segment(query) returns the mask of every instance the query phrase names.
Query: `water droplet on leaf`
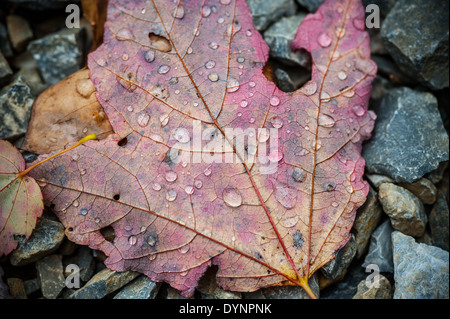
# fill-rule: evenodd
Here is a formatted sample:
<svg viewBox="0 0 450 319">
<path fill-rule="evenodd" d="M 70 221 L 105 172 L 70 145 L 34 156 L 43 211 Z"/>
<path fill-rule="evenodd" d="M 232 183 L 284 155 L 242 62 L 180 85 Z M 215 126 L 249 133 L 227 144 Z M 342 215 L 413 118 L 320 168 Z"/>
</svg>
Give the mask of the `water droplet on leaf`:
<svg viewBox="0 0 450 319">
<path fill-rule="evenodd" d="M 138 116 L 137 121 L 139 125 L 139 126 L 144 127 L 148 125 L 150 117 L 145 111 L 141 111 Z"/>
<path fill-rule="evenodd" d="M 239 207 L 242 203 L 242 197 L 239 191 L 233 187 L 227 187 L 223 192 L 223 199 L 226 204 L 231 207 Z"/>
<path fill-rule="evenodd" d="M 319 45 L 323 47 L 327 47 L 331 45 L 332 41 L 331 37 L 326 33 L 323 33 L 319 35 L 318 40 Z"/>
<path fill-rule="evenodd" d="M 335 121 L 331 116 L 324 114 L 320 114 L 319 116 L 318 123 L 320 126 L 327 127 L 331 127 L 335 125 Z"/>
</svg>

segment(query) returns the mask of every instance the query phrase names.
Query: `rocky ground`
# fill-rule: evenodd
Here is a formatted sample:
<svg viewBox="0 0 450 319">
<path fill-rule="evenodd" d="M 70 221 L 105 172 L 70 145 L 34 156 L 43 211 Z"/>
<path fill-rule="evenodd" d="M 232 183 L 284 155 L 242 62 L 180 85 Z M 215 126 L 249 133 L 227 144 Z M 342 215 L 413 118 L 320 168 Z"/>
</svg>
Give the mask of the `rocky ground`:
<svg viewBox="0 0 450 319">
<path fill-rule="evenodd" d="M 311 287 L 320 298 L 338 299 L 449 298 L 449 209 L 448 140 L 449 120 L 448 1 L 406 0 L 364 0 L 364 4 L 378 3 L 381 14 L 381 28 L 370 29 L 372 56 L 378 66 L 378 75 L 374 83 L 370 108 L 378 114 L 374 135 L 364 148 L 363 155 L 366 161 L 366 177 L 371 186 L 367 202 L 359 209 L 352 231 L 352 238 L 333 260 L 311 278 Z M 93 36 L 89 22 L 82 18 L 80 29 L 67 29 L 64 24 L 67 14 L 64 9 L 68 3 L 80 3 L 73 0 L 8 0 L 0 2 L 0 138 L 10 140 L 20 149 L 27 129 L 33 103 L 41 92 L 85 66 L 86 55 L 92 46 Z M 147 277 L 134 272 L 117 273 L 104 268 L 105 254 L 68 241 L 64 234 L 64 227 L 47 208 L 30 239 L 8 256 L 0 258 L 0 298 L 113 298 L 117 299 L 182 298 L 176 291 L 165 284 L 151 282 Z M 270 62 L 279 87 L 284 91 L 294 91 L 309 79 L 309 62 L 308 55 L 291 53 L 289 43 L 305 15 L 316 10 L 322 0 L 247 0 L 253 13 L 255 26 L 263 35 L 270 48 Z M 294 287 L 270 288 L 251 293 L 225 292 L 215 284 L 214 269 L 210 269 L 201 281 L 193 298 L 285 298 L 308 298 L 301 289 Z M 81 288 L 67 288 L 66 279 L 71 273 L 70 263 L 80 267 Z M 377 267 L 381 273 L 379 287 L 368 288 L 366 281 Z M 35 160 L 35 153 L 23 152 L 27 161 Z"/>
</svg>

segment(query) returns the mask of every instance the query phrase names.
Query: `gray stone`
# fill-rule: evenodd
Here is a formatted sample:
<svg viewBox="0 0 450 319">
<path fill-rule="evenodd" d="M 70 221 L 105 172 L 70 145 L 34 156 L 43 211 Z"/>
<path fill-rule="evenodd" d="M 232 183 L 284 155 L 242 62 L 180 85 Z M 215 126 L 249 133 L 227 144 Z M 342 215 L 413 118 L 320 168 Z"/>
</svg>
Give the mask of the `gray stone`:
<svg viewBox="0 0 450 319">
<path fill-rule="evenodd" d="M 36 10 L 59 9 L 64 8 L 69 4 L 74 3 L 74 4 L 78 4 L 82 1 L 80 0 L 7 0 L 8 2 L 22 6 L 28 9 L 35 10 Z"/>
<path fill-rule="evenodd" d="M 377 75 L 372 84 L 371 100 L 376 102 L 380 101 L 383 96 L 389 91 L 394 88 L 394 85 L 389 80 L 384 77 L 380 75 Z"/>
<path fill-rule="evenodd" d="M 424 234 L 426 225 L 428 221 L 423 204 L 419 200 L 417 197 L 407 190 L 399 186 L 389 183 L 385 183 L 380 186 L 378 197 L 384 211 L 390 218 L 393 228 L 406 234 L 411 236 L 418 237 L 422 236 Z"/>
<path fill-rule="evenodd" d="M 386 49 L 405 74 L 417 79 L 423 84 L 432 89 L 441 89 L 449 86 L 449 17 L 447 13 L 449 9 L 449 1 L 407 0 L 398 0 L 385 18 L 381 29 L 381 33 Z"/>
<path fill-rule="evenodd" d="M 351 266 L 342 280 L 321 291 L 321 299 L 352 299 L 355 294 L 356 294 L 358 285 L 362 280 L 366 279 L 369 274 L 365 273 L 363 269 L 360 264 L 356 264 Z"/>
<path fill-rule="evenodd" d="M 393 256 L 391 234 L 394 230 L 391 224 L 390 220 L 386 220 L 376 229 L 372 235 L 368 253 L 365 258 L 362 267 L 365 268 L 371 264 L 376 264 L 379 268 L 379 272 L 387 272 L 394 273 Z"/>
<path fill-rule="evenodd" d="M 407 189 L 411 192 L 417 197 L 425 204 L 429 204 L 429 205 L 433 204 L 436 200 L 437 193 L 437 189 L 432 182 L 425 178 L 422 178 L 417 181 L 413 183 L 400 183 L 399 185 Z"/>
<path fill-rule="evenodd" d="M 324 265 L 321 269 L 322 274 L 327 278 L 331 280 L 338 278 L 346 272 L 357 252 L 357 247 L 356 243 L 355 236 L 352 234 L 350 239 L 345 246 L 336 252 L 334 257 L 331 261 Z"/>
<path fill-rule="evenodd" d="M 0 53 L 0 85 L 2 85 L 8 81 L 12 75 L 13 73 L 10 67 L 8 62 L 1 52 Z"/>
<path fill-rule="evenodd" d="M 31 108 L 34 101 L 29 87 L 25 81 L 24 82 L 21 76 L 17 76 L 10 85 L 7 86 L 0 90 L 0 139 L 4 139 L 26 133 L 31 112 Z"/>
<path fill-rule="evenodd" d="M 241 292 L 226 291 L 222 289 L 222 288 L 218 286 L 216 277 L 217 269 L 216 267 L 210 267 L 205 273 L 200 280 L 196 289 L 201 293 L 203 299 L 241 299 L 242 297 Z"/>
<path fill-rule="evenodd" d="M 273 287 L 265 288 L 249 293 L 243 293 L 245 299 L 310 299 L 306 292 L 305 292 L 303 288 L 296 286 L 282 286 L 278 287 Z M 308 282 L 311 289 L 317 298 L 321 297 L 320 296 L 319 282 L 317 272 L 309 278 Z"/>
<path fill-rule="evenodd" d="M 125 286 L 115 295 L 114 299 L 155 299 L 161 285 L 161 283 L 156 283 L 152 281 L 145 275 L 141 275 Z"/>
<path fill-rule="evenodd" d="M 84 29 L 80 28 L 81 29 L 64 29 L 56 33 L 51 34 L 39 39 L 33 41 L 29 44 L 28 49 L 32 54 L 34 59 L 36 60 L 37 66 L 44 81 L 49 84 L 54 84 L 67 77 L 81 68 L 83 60 L 83 45 Z"/>
<path fill-rule="evenodd" d="M 95 269 L 95 260 L 90 249 L 86 246 L 80 247 L 78 253 L 74 256 L 67 257 L 64 263 L 66 265 L 70 264 L 74 264 L 79 267 L 80 281 L 86 282 L 90 280 L 94 273 Z"/>
<path fill-rule="evenodd" d="M 5 25 L 1 22 L 0 23 L 0 52 L 1 54 L 2 52 L 5 57 L 10 58 L 14 56 L 14 53 L 11 46 L 9 39 L 7 30 Z"/>
<path fill-rule="evenodd" d="M 40 286 L 38 278 L 34 278 L 29 280 L 24 281 L 24 283 L 25 291 L 28 296 L 33 293 L 39 290 L 40 290 Z"/>
<path fill-rule="evenodd" d="M 9 291 L 13 299 L 27 299 L 27 295 L 25 289 L 23 281 L 21 278 L 7 278 L 7 283 L 9 287 Z"/>
<path fill-rule="evenodd" d="M 426 178 L 436 185 L 437 184 L 443 179 L 445 172 L 448 166 L 448 161 L 444 162 L 442 162 L 440 163 L 438 168 L 435 170 L 425 175 L 425 179 Z"/>
<path fill-rule="evenodd" d="M 377 190 L 378 190 L 379 186 L 384 183 L 394 183 L 394 181 L 390 178 L 386 176 L 377 174 L 367 174 L 365 175 L 373 187 Z"/>
<path fill-rule="evenodd" d="M 449 209 L 448 204 L 443 193 L 439 192 L 436 202 L 433 207 L 430 213 L 429 218 L 429 223 L 431 231 L 431 238 L 433 245 L 441 248 L 449 252 Z"/>
<path fill-rule="evenodd" d="M 287 65 L 297 65 L 305 67 L 310 63 L 310 57 L 308 53 L 302 51 L 296 52 L 292 52 L 290 44 L 296 34 L 299 26 L 306 14 L 304 12 L 297 15 L 288 17 L 283 17 L 268 28 L 264 33 L 264 39 L 269 47 L 270 49 L 270 56 Z"/>
<path fill-rule="evenodd" d="M 120 272 L 116 272 L 106 268 L 96 274 L 81 288 L 75 291 L 69 298 L 72 299 L 100 299 L 119 289 L 134 279 L 139 276 L 139 273 L 131 271 Z"/>
<path fill-rule="evenodd" d="M 369 192 L 366 201 L 357 211 L 356 217 L 353 226 L 353 231 L 355 234 L 355 242 L 357 251 L 356 258 L 358 259 L 362 257 L 366 253 L 370 238 L 371 235 L 378 225 L 381 219 L 382 215 L 382 210 L 380 205 L 378 201 L 377 194 L 373 188 L 369 186 Z"/>
<path fill-rule="evenodd" d="M 6 23 L 10 40 L 13 47 L 16 52 L 22 52 L 33 38 L 33 33 L 29 24 L 27 20 L 19 16 L 15 15 L 8 15 L 6 19 Z"/>
<path fill-rule="evenodd" d="M 9 289 L 7 285 L 4 282 L 2 278 L 4 274 L 4 272 L 1 266 L 0 267 L 0 300 L 5 299 L 11 299 L 11 295 L 9 293 Z"/>
<path fill-rule="evenodd" d="M 277 84 L 278 88 L 284 92 L 292 92 L 296 89 L 295 85 L 293 81 L 289 75 L 285 70 L 278 68 L 274 71 L 275 76 L 277 80 Z"/>
<path fill-rule="evenodd" d="M 254 27 L 260 31 L 264 30 L 272 23 L 279 20 L 281 17 L 295 14 L 295 5 L 294 0 L 247 0 L 247 3 L 251 11 L 253 19 Z"/>
<path fill-rule="evenodd" d="M 443 125 L 437 106 L 437 101 L 433 94 L 415 91 L 406 87 L 390 90 L 382 99 L 380 105 L 374 110 L 378 116 L 373 136 L 363 149 L 363 156 L 366 161 L 366 167 L 369 173 L 385 175 L 397 182 L 407 182 L 411 183 L 419 179 L 425 174 L 434 170 L 438 167 L 440 162 L 448 160 L 449 154 L 449 142 L 447 133 Z"/>
<path fill-rule="evenodd" d="M 353 297 L 353 299 L 392 299 L 392 287 L 388 279 L 382 275 L 379 275 L 378 284 L 378 288 L 377 286 L 367 285 L 366 280 L 361 281 L 358 285 L 357 289 L 357 293 Z"/>
<path fill-rule="evenodd" d="M 394 257 L 394 272 L 395 286 L 394 299 L 449 299 L 449 253 L 437 247 L 415 242 L 413 237 L 405 235 L 400 232 L 394 231 L 392 234 L 392 238 Z"/>
<path fill-rule="evenodd" d="M 29 239 L 25 242 L 19 244 L 17 249 L 12 252 L 10 256 L 10 261 L 13 266 L 21 266 L 32 263 L 41 258 L 54 252 L 62 242 L 64 238 L 64 226 L 59 222 L 54 221 L 44 218 L 39 219 L 33 232 Z"/>
<path fill-rule="evenodd" d="M 36 267 L 40 286 L 43 297 L 47 299 L 56 299 L 65 287 L 65 278 L 63 272 L 62 256 L 54 254 L 45 257 L 41 259 L 36 262 Z"/>
<path fill-rule="evenodd" d="M 404 85 L 402 86 L 417 84 L 417 80 L 414 78 L 412 78 L 403 72 L 394 61 L 387 56 L 372 55 L 371 58 L 377 65 L 378 69 L 378 74 L 388 78 L 391 83 L 397 85 Z"/>
<path fill-rule="evenodd" d="M 168 299 L 194 299 L 194 297 L 192 296 L 188 298 L 181 295 L 179 291 L 170 286 L 166 288 L 166 294 L 165 298 Z"/>
<path fill-rule="evenodd" d="M 47 88 L 49 87 L 49 85 L 43 82 L 38 69 L 34 67 L 26 67 L 28 68 L 23 68 L 20 70 L 20 74 L 23 79 L 28 85 L 30 87 L 31 95 L 34 97 L 36 97 L 41 93 Z"/>
<path fill-rule="evenodd" d="M 315 13 L 319 7 L 324 1 L 325 0 L 296 0 L 298 4 L 302 6 L 312 13 Z"/>
</svg>

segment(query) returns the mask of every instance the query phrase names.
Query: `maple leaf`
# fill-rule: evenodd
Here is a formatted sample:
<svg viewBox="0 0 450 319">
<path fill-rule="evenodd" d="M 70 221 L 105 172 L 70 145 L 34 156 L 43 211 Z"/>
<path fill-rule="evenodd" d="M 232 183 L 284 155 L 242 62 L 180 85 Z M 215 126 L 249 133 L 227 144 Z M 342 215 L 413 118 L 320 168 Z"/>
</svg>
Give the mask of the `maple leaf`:
<svg viewBox="0 0 450 319">
<path fill-rule="evenodd" d="M 27 168 L 25 166 L 25 161 L 18 149 L 9 142 L 5 140 L 0 140 L 0 256 L 7 255 L 17 247 L 18 243 L 29 238 L 32 232 L 35 227 L 37 218 L 41 216 L 44 208 L 43 197 L 39 185 L 32 177 L 28 176 L 29 172 L 43 163 L 50 160 L 75 148 L 88 140 L 95 139 L 97 135 L 93 134 L 85 137 L 71 147 L 47 157 L 42 161 L 34 164 Z"/>
<path fill-rule="evenodd" d="M 42 196 L 39 186 L 34 179 L 26 175 L 21 174 L 25 169 L 25 162 L 20 152 L 10 143 L 4 140 L 0 140 L 0 256 L 7 255 L 18 246 L 20 237 L 29 238 L 35 226 L 37 218 L 41 216 L 44 208 Z"/>
<path fill-rule="evenodd" d="M 307 281 L 312 274 L 333 258 L 336 251 L 347 243 L 357 208 L 365 201 L 369 185 L 362 179 L 365 163 L 360 153 L 362 141 L 370 137 L 376 114 L 366 110 L 377 65 L 370 59 L 369 38 L 364 29 L 364 9 L 359 0 L 326 1 L 316 13 L 305 17 L 292 44 L 294 50 L 304 49 L 312 55 L 312 79 L 296 92 L 284 93 L 265 77 L 262 71 L 268 57 L 268 47 L 253 26 L 250 12 L 244 0 L 198 1 L 136 1 L 110 0 L 103 44 L 89 56 L 88 64 L 97 95 L 115 133 L 102 141 L 90 142 L 37 168 L 32 176 L 47 184 L 43 190 L 45 200 L 53 204 L 70 240 L 104 251 L 108 257 L 104 264 L 116 271 L 134 270 L 144 273 L 154 281 L 165 281 L 185 295 L 192 295 L 199 279 L 211 264 L 218 265 L 217 281 L 223 288 L 238 291 L 252 291 L 272 285 L 300 285 L 313 297 Z M 115 231 L 113 238 L 104 235 L 107 229 Z M 252 161 L 252 155 L 265 153 Z"/>
</svg>

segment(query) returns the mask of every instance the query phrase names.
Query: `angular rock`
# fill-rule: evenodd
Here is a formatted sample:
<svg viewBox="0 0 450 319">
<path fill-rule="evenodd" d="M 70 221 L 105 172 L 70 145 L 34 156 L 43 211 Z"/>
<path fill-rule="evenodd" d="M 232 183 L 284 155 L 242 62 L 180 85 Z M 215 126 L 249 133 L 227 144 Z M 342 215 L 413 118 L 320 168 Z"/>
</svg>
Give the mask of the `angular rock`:
<svg viewBox="0 0 450 319">
<path fill-rule="evenodd" d="M 417 84 L 414 78 L 412 78 L 401 71 L 397 64 L 386 56 L 373 55 L 371 58 L 376 62 L 378 69 L 378 74 L 387 77 L 391 83 L 397 85 L 410 85 Z"/>
<path fill-rule="evenodd" d="M 31 108 L 34 100 L 31 94 L 29 86 L 23 80 L 21 76 L 19 76 L 14 79 L 12 83 L 0 90 L 0 139 L 4 139 L 22 134 L 26 132 L 31 112 Z"/>
<path fill-rule="evenodd" d="M 443 1 L 411 0 L 398 0 L 395 4 L 386 17 L 381 28 L 381 33 L 386 49 L 405 74 L 417 79 L 423 84 L 434 90 L 442 89 L 449 86 L 449 17 L 447 13 L 449 9 L 449 1 Z"/>
<path fill-rule="evenodd" d="M 74 256 L 67 258 L 64 262 L 65 265 L 71 264 L 75 264 L 79 267 L 80 281 L 86 282 L 90 280 L 94 273 L 95 269 L 95 261 L 92 254 L 91 250 L 87 246 L 83 246 L 79 248 L 78 253 Z"/>
<path fill-rule="evenodd" d="M 277 80 L 277 84 L 278 88 L 284 92 L 293 92 L 296 88 L 294 83 L 290 76 L 289 75 L 285 70 L 278 68 L 274 71 L 275 76 Z"/>
<path fill-rule="evenodd" d="M 369 173 L 385 175 L 397 182 L 407 182 L 411 183 L 419 179 L 425 174 L 434 170 L 438 167 L 440 162 L 447 161 L 449 156 L 449 142 L 447 133 L 443 125 L 437 106 L 437 99 L 429 93 L 415 91 L 406 87 L 390 90 L 382 99 L 380 105 L 376 107 L 375 111 L 378 117 L 373 136 L 363 149 L 363 156 L 366 161 L 366 167 Z"/>
<path fill-rule="evenodd" d="M 48 84 L 54 84 L 67 77 L 81 68 L 83 59 L 83 45 L 84 29 L 80 28 L 81 29 L 64 29 L 56 33 L 51 34 L 39 39 L 33 41 L 29 44 L 28 49 L 32 54 L 36 62 L 43 80 Z"/>
<path fill-rule="evenodd" d="M 10 40 L 13 47 L 16 52 L 22 52 L 28 44 L 33 38 L 33 33 L 29 24 L 28 21 L 20 16 L 14 15 L 8 15 L 6 18 L 6 23 Z"/>
<path fill-rule="evenodd" d="M 449 253 L 439 248 L 420 243 L 416 243 L 412 237 L 405 235 L 400 232 L 394 231 L 392 234 L 392 238 L 394 257 L 394 272 L 395 286 L 394 299 L 449 299 Z"/>
<path fill-rule="evenodd" d="M 386 176 L 377 174 L 367 174 L 365 175 L 373 187 L 377 190 L 378 190 L 379 186 L 384 183 L 394 183 L 394 181 L 390 178 Z"/>
<path fill-rule="evenodd" d="M 392 287 L 388 279 L 382 275 L 379 275 L 378 287 L 374 286 L 368 286 L 365 280 L 360 282 L 357 288 L 357 293 L 353 297 L 353 299 L 392 299 Z"/>
<path fill-rule="evenodd" d="M 280 287 L 274 287 L 264 288 L 254 292 L 244 294 L 245 299 L 310 299 L 309 297 L 303 289 L 303 288 L 295 286 L 282 286 Z M 321 297 L 320 296 L 318 277 L 317 272 L 310 277 L 308 282 L 311 289 L 317 298 Z"/>
<path fill-rule="evenodd" d="M 9 287 L 9 291 L 13 299 L 28 299 L 27 296 L 25 289 L 23 280 L 19 278 L 7 278 L 7 283 Z"/>
<path fill-rule="evenodd" d="M 63 242 L 60 246 L 58 250 L 58 253 L 64 256 L 68 256 L 73 255 L 79 246 L 74 243 L 66 238 L 65 238 Z"/>
<path fill-rule="evenodd" d="M 0 52 L 1 54 L 2 52 L 5 57 L 10 58 L 14 56 L 14 53 L 10 44 L 7 30 L 5 25 L 1 22 L 0 23 Z"/>
<path fill-rule="evenodd" d="M 60 294 L 65 287 L 65 278 L 63 272 L 62 256 L 54 254 L 45 257 L 41 259 L 36 262 L 36 267 L 40 286 L 43 297 L 47 299 L 56 299 Z"/>
<path fill-rule="evenodd" d="M 270 56 L 287 65 L 297 65 L 305 67 L 310 63 L 310 56 L 305 52 L 293 52 L 291 48 L 290 43 L 297 33 L 298 27 L 306 15 L 304 12 L 297 15 L 288 17 L 283 17 L 268 28 L 264 33 L 264 38 L 270 49 Z"/>
<path fill-rule="evenodd" d="M 302 6 L 312 13 L 315 13 L 319 7 L 324 1 L 325 0 L 296 0 L 298 4 Z"/>
<path fill-rule="evenodd" d="M 431 238 L 433 245 L 441 248 L 449 252 L 449 209 L 448 204 L 443 193 L 439 192 L 436 202 L 433 207 L 430 213 L 429 218 L 429 223 L 431 231 Z"/>
<path fill-rule="evenodd" d="M 362 266 L 364 268 L 372 264 L 376 264 L 378 267 L 380 272 L 387 272 L 394 273 L 393 256 L 391 234 L 394 230 L 389 219 L 385 221 L 372 233 L 369 249 Z"/>
<path fill-rule="evenodd" d="M 49 85 L 43 82 L 39 73 L 38 69 L 34 67 L 26 67 L 28 68 L 23 68 L 20 70 L 20 74 L 23 79 L 28 85 L 29 86 L 31 91 L 31 96 L 36 97 L 48 87 Z"/>
<path fill-rule="evenodd" d="M 378 197 L 384 211 L 390 218 L 393 228 L 405 234 L 416 237 L 420 237 L 424 234 L 426 225 L 428 221 L 423 204 L 419 200 L 417 197 L 407 190 L 399 186 L 389 183 L 385 183 L 380 186 Z"/>
<path fill-rule="evenodd" d="M 436 185 L 437 184 L 443 179 L 445 172 L 448 166 L 448 161 L 444 162 L 441 162 L 438 168 L 435 170 L 425 175 L 425 179 L 426 178 Z"/>
<path fill-rule="evenodd" d="M 425 204 L 433 204 L 436 200 L 437 193 L 437 189 L 432 182 L 425 178 L 422 178 L 417 181 L 413 183 L 402 183 L 399 185 L 407 189 L 411 192 L 417 197 Z"/>
<path fill-rule="evenodd" d="M 1 51 L 0 53 L 0 85 L 2 85 L 6 83 L 13 73 L 6 59 L 2 53 Z"/>
<path fill-rule="evenodd" d="M 125 286 L 114 296 L 114 299 L 155 299 L 161 285 L 161 283 L 151 281 L 146 275 L 141 275 Z"/>
<path fill-rule="evenodd" d="M 184 297 L 185 296 L 180 295 L 179 291 L 175 289 L 170 286 L 166 288 L 166 294 L 165 299 L 194 299 L 194 297 L 193 296 L 188 298 Z"/>
<path fill-rule="evenodd" d="M 38 278 L 34 278 L 29 280 L 24 281 L 25 293 L 26 291 L 27 296 L 41 289 L 40 288 L 40 287 Z"/>
<path fill-rule="evenodd" d="M 394 86 L 391 81 L 380 75 L 377 75 L 372 84 L 371 100 L 376 102 L 380 101 L 383 96 L 389 91 L 394 88 Z"/>
<path fill-rule="evenodd" d="M 219 287 L 217 283 L 216 277 L 217 269 L 214 267 L 210 267 L 205 273 L 200 280 L 198 285 L 196 289 L 201 293 L 203 299 L 241 299 L 242 295 L 240 292 L 226 291 Z"/>
<path fill-rule="evenodd" d="M 68 298 L 73 299 L 100 299 L 119 289 L 134 279 L 139 276 L 139 273 L 131 271 L 120 272 L 116 272 L 106 268 L 94 275 L 83 287 L 79 289 Z"/>
<path fill-rule="evenodd" d="M 378 225 L 381 219 L 382 215 L 382 210 L 380 205 L 378 201 L 377 194 L 373 188 L 369 186 L 369 192 L 365 203 L 357 211 L 356 217 L 353 226 L 353 230 L 355 234 L 355 242 L 357 251 L 356 256 L 357 259 L 361 258 L 366 251 L 368 246 L 371 235 Z"/>
<path fill-rule="evenodd" d="M 342 280 L 325 289 L 321 291 L 321 299 L 351 299 L 356 293 L 358 284 L 370 274 L 364 272 L 364 269 L 358 264 L 350 266 L 350 267 Z"/>
<path fill-rule="evenodd" d="M 4 283 L 2 278 L 4 274 L 3 270 L 0 265 L 0 300 L 5 299 L 11 299 L 11 295 L 9 294 L 9 290 L 8 286 Z"/>
<path fill-rule="evenodd" d="M 247 0 L 247 3 L 251 11 L 255 28 L 260 31 L 265 30 L 269 25 L 275 21 L 278 21 L 281 17 L 290 15 L 295 14 L 295 5 L 294 0 Z"/>
<path fill-rule="evenodd" d="M 344 247 L 339 250 L 335 253 L 335 257 L 321 268 L 321 271 L 324 276 L 331 280 L 335 279 L 339 277 L 347 271 L 347 269 L 351 263 L 357 252 L 357 247 L 356 243 L 355 236 L 352 234 L 350 239 Z"/>
<path fill-rule="evenodd" d="M 18 248 L 11 253 L 10 258 L 11 264 L 15 266 L 22 266 L 33 262 L 55 251 L 63 241 L 64 237 L 64 226 L 59 222 L 54 221 L 44 218 L 42 218 L 37 221 L 36 227 L 28 240 L 24 243 L 19 244 Z"/>
</svg>

